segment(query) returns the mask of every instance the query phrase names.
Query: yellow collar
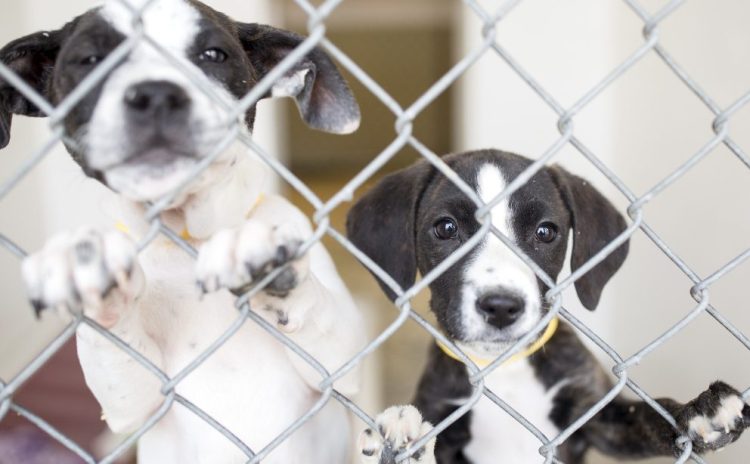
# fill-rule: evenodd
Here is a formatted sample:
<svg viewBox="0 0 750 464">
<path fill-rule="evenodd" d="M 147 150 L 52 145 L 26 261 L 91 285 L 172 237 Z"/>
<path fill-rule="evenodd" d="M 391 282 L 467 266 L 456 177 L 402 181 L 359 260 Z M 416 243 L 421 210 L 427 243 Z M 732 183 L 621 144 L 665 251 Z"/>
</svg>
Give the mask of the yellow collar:
<svg viewBox="0 0 750 464">
<path fill-rule="evenodd" d="M 559 325 L 559 320 L 556 316 L 550 322 L 542 336 L 524 350 L 515 354 L 500 365 L 506 365 L 529 357 L 542 348 L 552 337 L 555 333 Z M 446 355 L 458 361 L 463 362 L 450 348 L 438 340 L 437 345 Z M 483 368 L 492 363 L 493 359 L 485 359 L 467 355 L 470 360 L 479 367 Z"/>
<path fill-rule="evenodd" d="M 260 193 L 253 204 L 249 209 L 245 216 L 248 218 L 258 206 L 262 203 L 265 198 L 265 194 Z M 118 221 L 114 224 L 116 229 L 131 237 L 132 235 L 130 228 L 122 221 Z M 195 239 L 191 235 L 186 227 L 184 227 L 179 236 L 184 240 L 189 241 Z"/>
</svg>

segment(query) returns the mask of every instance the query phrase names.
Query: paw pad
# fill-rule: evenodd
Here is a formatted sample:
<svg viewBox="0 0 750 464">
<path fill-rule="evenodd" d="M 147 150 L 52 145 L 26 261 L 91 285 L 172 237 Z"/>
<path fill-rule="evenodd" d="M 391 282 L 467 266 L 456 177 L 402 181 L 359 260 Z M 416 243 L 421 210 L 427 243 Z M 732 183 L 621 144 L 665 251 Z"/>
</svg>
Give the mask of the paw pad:
<svg viewBox="0 0 750 464">
<path fill-rule="evenodd" d="M 249 285 L 261 280 L 272 271 L 288 263 L 295 258 L 303 241 L 302 233 L 291 227 L 273 226 L 259 222 L 250 221 L 238 228 L 222 230 L 216 234 L 200 248 L 196 270 L 197 284 L 204 293 L 217 291 L 220 287 L 242 292 Z M 297 286 L 302 277 L 304 266 L 301 259 L 286 268 L 271 282 L 265 287 L 265 291 L 274 296 L 284 297 Z"/>
<path fill-rule="evenodd" d="M 716 382 L 697 398 L 686 405 L 682 414 L 678 417 L 678 421 L 687 435 L 692 441 L 697 451 L 717 450 L 735 441 L 739 437 L 746 427 L 750 418 L 750 407 L 743 400 L 739 392 L 723 382 Z"/>
<path fill-rule="evenodd" d="M 44 309 L 55 308 L 62 311 L 82 308 L 92 313 L 92 317 L 106 327 L 116 322 L 117 318 L 112 312 L 112 300 L 117 298 L 122 302 L 132 301 L 139 290 L 138 279 L 134 279 L 133 272 L 136 267 L 136 258 L 137 250 L 134 243 L 119 231 L 102 232 L 91 229 L 83 229 L 73 233 L 66 233 L 58 235 L 49 240 L 41 250 L 27 257 L 22 264 L 22 274 L 30 301 L 38 316 Z"/>
<path fill-rule="evenodd" d="M 366 429 L 359 436 L 359 447 L 362 464 L 389 464 L 395 462 L 395 457 L 421 438 L 433 428 L 430 423 L 424 422 L 418 410 L 412 406 L 396 406 L 388 409 L 379 415 L 375 420 L 379 430 Z M 433 437 L 425 447 L 416 452 L 407 460 L 402 462 L 409 464 L 435 464 L 434 451 L 435 441 Z"/>
</svg>

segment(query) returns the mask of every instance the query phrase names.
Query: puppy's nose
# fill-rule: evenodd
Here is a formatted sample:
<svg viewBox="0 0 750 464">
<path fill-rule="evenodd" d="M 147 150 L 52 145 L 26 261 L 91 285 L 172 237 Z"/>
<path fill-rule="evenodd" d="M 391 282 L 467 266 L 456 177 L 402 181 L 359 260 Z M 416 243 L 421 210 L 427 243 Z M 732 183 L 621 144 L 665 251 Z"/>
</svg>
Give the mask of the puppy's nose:
<svg viewBox="0 0 750 464">
<path fill-rule="evenodd" d="M 503 328 L 512 324 L 522 316 L 525 310 L 525 305 L 522 298 L 513 294 L 499 293 L 489 293 L 480 297 L 476 302 L 477 309 L 482 315 L 488 323 L 498 328 Z"/>
<path fill-rule="evenodd" d="M 187 114 L 191 101 L 184 89 L 173 83 L 165 81 L 149 81 L 133 85 L 125 91 L 124 102 L 127 109 L 132 116 L 145 119 L 164 118 L 174 118 L 175 116 Z"/>
</svg>

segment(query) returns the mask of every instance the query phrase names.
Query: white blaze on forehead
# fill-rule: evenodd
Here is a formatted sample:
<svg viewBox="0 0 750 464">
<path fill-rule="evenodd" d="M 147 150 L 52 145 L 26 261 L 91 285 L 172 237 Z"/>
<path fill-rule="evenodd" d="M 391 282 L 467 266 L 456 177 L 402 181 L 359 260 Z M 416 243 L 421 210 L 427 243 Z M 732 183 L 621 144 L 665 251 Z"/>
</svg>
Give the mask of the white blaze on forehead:
<svg viewBox="0 0 750 464">
<path fill-rule="evenodd" d="M 141 15 L 145 33 L 163 47 L 173 52 L 185 52 L 192 44 L 199 30 L 200 13 L 191 5 L 184 0 L 154 0 Z M 101 11 L 101 15 L 112 24 L 115 29 L 128 36 L 135 32 L 133 11 L 122 3 L 129 3 L 134 9 L 138 10 L 146 4 L 147 0 L 107 0 Z"/>
<path fill-rule="evenodd" d="M 488 203 L 498 196 L 506 187 L 506 181 L 499 169 L 496 165 L 487 163 L 481 168 L 477 176 L 477 193 L 484 203 Z M 513 230 L 509 222 L 511 214 L 508 198 L 505 198 L 492 209 L 492 222 L 495 227 L 513 241 Z"/>
<path fill-rule="evenodd" d="M 525 313 L 514 325 L 508 328 L 507 337 L 517 338 L 523 335 L 534 326 L 540 317 L 540 296 L 536 277 L 532 270 L 511 250 L 505 246 L 494 234 L 489 233 L 474 251 L 471 261 L 466 266 L 462 291 L 462 319 L 466 338 L 480 340 L 492 335 L 492 331 L 476 308 L 476 300 L 488 291 L 501 291 L 514 293 L 522 297 L 525 303 Z M 478 195 L 487 204 L 506 188 L 507 182 L 498 166 L 488 162 L 479 169 L 476 181 Z M 492 225 L 514 243 L 518 242 L 513 225 L 515 218 L 507 197 L 491 209 Z"/>
</svg>

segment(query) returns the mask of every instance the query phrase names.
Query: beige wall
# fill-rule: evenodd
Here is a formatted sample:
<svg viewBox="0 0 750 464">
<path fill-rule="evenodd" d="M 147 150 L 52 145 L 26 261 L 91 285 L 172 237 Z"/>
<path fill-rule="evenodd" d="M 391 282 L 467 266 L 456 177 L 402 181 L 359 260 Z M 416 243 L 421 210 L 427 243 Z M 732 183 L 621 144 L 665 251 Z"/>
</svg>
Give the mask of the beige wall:
<svg viewBox="0 0 750 464">
<path fill-rule="evenodd" d="M 652 52 L 575 117 L 575 134 L 639 195 L 675 169 L 711 138 L 711 114 Z M 621 2 L 602 2 L 598 0 L 544 0 L 521 3 L 499 27 L 498 41 L 563 105 L 570 105 L 642 44 L 641 21 Z M 721 146 L 699 166 L 644 209 L 645 219 L 700 275 L 705 277 L 750 246 L 750 171 Z M 697 304 L 689 297 L 690 282 L 641 232 L 633 238 L 629 260 L 605 293 L 598 311 L 590 314 L 581 308 L 573 292 L 566 292 L 564 303 L 626 358 L 651 341 Z M 498 56 L 488 54 L 459 84 L 459 110 L 455 112 L 458 149 L 498 147 L 538 158 L 559 137 L 556 126 L 557 117 Z M 740 0 L 717 2 L 687 2 L 662 25 L 662 43 L 688 71 L 724 108 L 747 91 L 750 80 L 750 43 L 746 36 L 750 5 Z M 632 370 L 631 377 L 655 396 L 670 396 L 687 401 L 719 377 L 741 388 L 750 387 L 749 352 L 709 317 L 703 316 Z M 746 263 L 712 287 L 710 301 L 745 333 L 750 333 L 750 317 L 745 290 L 750 274 L 750 263 Z M 575 172 L 588 177 L 624 210 L 627 201 L 569 145 L 555 159 Z M 750 148 L 750 110 L 744 109 L 730 123 L 733 138 L 746 149 Z M 479 27 L 470 11 L 464 13 L 462 41 L 457 47 L 465 52 L 478 45 Z M 745 463 L 750 444 L 747 439 L 708 460 L 713 463 Z M 644 2 L 652 9 L 664 2 Z"/>
</svg>

